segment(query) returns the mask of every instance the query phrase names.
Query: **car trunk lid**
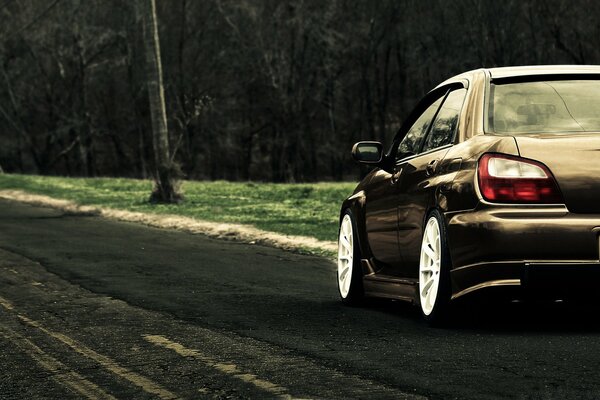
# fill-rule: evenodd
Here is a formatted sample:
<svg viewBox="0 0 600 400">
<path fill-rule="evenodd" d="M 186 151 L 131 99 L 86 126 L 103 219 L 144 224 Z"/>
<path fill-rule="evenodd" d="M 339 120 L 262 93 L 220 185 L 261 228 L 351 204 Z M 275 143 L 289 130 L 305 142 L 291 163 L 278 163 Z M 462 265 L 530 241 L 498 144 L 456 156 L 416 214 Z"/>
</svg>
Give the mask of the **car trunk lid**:
<svg viewBox="0 0 600 400">
<path fill-rule="evenodd" d="M 515 136 L 520 155 L 523 157 L 539 161 L 545 164 L 553 174 L 558 184 L 567 207 L 573 213 L 600 213 L 600 133 L 593 134 L 552 134 Z"/>
</svg>

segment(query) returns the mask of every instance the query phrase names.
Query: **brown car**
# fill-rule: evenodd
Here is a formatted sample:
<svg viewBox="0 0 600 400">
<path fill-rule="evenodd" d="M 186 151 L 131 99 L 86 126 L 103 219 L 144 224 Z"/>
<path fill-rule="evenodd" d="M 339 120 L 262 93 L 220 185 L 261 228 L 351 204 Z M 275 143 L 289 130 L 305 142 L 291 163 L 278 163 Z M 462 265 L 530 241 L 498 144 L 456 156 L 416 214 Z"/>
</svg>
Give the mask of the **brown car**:
<svg viewBox="0 0 600 400">
<path fill-rule="evenodd" d="M 447 316 L 451 301 L 470 293 L 494 287 L 517 288 L 521 293 L 540 292 L 559 298 L 595 293 L 600 265 L 600 66 L 537 66 L 482 69 L 461 74 L 442 83 L 426 95 L 403 125 L 386 154 L 380 142 L 358 142 L 351 151 L 355 160 L 375 167 L 360 183 L 341 208 L 338 265 L 338 286 L 342 301 L 357 304 L 365 295 L 405 300 L 419 304 L 424 318 L 434 323 Z"/>
</svg>

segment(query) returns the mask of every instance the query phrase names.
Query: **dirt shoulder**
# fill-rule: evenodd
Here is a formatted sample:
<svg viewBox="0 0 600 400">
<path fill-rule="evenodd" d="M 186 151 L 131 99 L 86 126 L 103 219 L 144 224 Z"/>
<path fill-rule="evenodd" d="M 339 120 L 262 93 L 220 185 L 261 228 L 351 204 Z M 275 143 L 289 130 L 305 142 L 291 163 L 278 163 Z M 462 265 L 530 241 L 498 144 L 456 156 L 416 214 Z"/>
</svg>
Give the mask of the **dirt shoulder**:
<svg viewBox="0 0 600 400">
<path fill-rule="evenodd" d="M 157 214 L 136 212 L 95 206 L 83 206 L 68 200 L 53 198 L 48 196 L 33 194 L 18 190 L 0 190 L 0 198 L 35 205 L 58 209 L 66 213 L 97 215 L 108 219 L 138 223 L 158 228 L 173 229 L 198 234 L 202 234 L 216 238 L 241 241 L 253 244 L 257 243 L 264 244 L 288 250 L 310 250 L 325 253 L 335 253 L 338 245 L 332 241 L 323 241 L 304 236 L 285 235 L 261 230 L 248 225 L 210 222 L 193 218 L 169 214 Z"/>
</svg>

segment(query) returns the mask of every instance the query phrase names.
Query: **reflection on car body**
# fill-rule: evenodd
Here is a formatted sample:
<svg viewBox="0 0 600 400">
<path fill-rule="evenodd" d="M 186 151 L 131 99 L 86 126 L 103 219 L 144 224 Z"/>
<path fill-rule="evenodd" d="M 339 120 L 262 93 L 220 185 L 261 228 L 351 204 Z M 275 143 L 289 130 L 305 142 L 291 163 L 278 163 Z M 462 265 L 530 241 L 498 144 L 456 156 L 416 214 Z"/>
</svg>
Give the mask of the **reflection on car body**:
<svg viewBox="0 0 600 400">
<path fill-rule="evenodd" d="M 419 304 L 424 318 L 435 324 L 447 316 L 452 300 L 476 291 L 483 292 L 491 287 L 517 288 L 519 293 L 542 292 L 556 298 L 574 297 L 584 294 L 600 270 L 600 66 L 548 66 L 544 67 L 513 67 L 475 70 L 449 79 L 428 93 L 405 122 L 385 155 L 377 142 L 358 142 L 353 149 L 354 159 L 375 166 L 341 207 L 338 264 L 338 286 L 342 300 L 347 303 L 358 303 L 365 295 L 406 300 Z"/>
</svg>

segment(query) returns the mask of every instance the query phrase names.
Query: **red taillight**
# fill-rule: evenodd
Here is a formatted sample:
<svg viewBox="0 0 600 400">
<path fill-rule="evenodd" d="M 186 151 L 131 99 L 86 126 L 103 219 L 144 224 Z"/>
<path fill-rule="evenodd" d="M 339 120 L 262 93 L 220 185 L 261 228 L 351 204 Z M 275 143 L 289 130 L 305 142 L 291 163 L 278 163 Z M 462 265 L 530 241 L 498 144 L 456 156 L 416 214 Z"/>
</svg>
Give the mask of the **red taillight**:
<svg viewBox="0 0 600 400">
<path fill-rule="evenodd" d="M 480 158 L 478 166 L 478 180 L 481 193 L 484 199 L 491 202 L 510 203 L 526 203 L 549 204 L 564 203 L 557 184 L 551 172 L 544 164 L 523 158 L 500 154 L 485 154 Z"/>
</svg>

